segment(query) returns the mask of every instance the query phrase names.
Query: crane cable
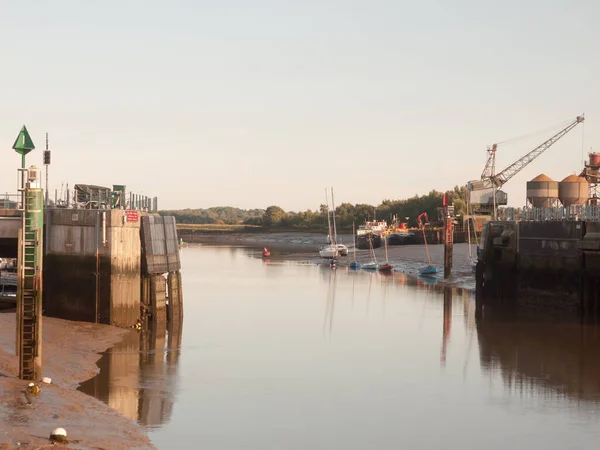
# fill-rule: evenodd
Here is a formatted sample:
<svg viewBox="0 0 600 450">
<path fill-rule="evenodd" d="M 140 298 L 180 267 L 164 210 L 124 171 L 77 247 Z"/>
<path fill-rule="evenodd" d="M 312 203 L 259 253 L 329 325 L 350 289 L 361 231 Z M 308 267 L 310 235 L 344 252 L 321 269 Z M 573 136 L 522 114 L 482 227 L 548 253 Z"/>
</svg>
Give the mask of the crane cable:
<svg viewBox="0 0 600 450">
<path fill-rule="evenodd" d="M 585 150 L 584 152 L 585 144 L 585 122 L 583 122 L 582 125 L 582 144 L 581 151 L 581 167 L 585 167 L 585 161 L 584 156 Z"/>
<path fill-rule="evenodd" d="M 567 120 L 569 121 L 564 121 L 558 124 L 551 127 L 528 134 L 502 141 L 496 143 L 497 146 L 510 144 L 522 139 L 523 139 L 552 131 L 560 127 L 564 128 L 564 127 L 573 122 L 572 120 Z"/>
</svg>

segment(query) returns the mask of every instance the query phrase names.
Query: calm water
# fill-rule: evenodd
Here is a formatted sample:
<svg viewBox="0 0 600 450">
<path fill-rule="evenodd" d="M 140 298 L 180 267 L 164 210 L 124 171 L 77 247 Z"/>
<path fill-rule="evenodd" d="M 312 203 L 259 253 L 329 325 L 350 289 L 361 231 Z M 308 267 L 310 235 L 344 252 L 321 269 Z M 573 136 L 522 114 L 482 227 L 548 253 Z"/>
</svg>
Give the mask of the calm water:
<svg viewBox="0 0 600 450">
<path fill-rule="evenodd" d="M 387 276 L 282 262 L 266 264 L 250 249 L 221 247 L 190 247 L 182 249 L 185 316 L 182 332 L 173 329 L 166 339 L 161 331 L 142 340 L 135 333 L 102 359 L 100 375 L 81 387 L 146 427 L 152 440 L 159 449 L 447 449 L 579 449 L 596 448 L 600 438 L 600 330 L 577 324 L 510 319 L 486 312 L 484 319 L 475 317 L 474 297 L 466 290 L 442 288 L 399 275 Z"/>
</svg>

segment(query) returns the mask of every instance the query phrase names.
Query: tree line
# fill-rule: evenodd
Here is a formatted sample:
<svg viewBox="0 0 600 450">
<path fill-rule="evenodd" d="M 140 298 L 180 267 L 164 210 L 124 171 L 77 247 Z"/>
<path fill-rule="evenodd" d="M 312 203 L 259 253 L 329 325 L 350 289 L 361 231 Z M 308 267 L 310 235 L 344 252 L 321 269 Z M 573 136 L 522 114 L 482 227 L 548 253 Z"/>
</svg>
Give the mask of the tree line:
<svg viewBox="0 0 600 450">
<path fill-rule="evenodd" d="M 248 210 L 231 207 L 214 207 L 203 209 L 164 210 L 160 211 L 160 215 L 171 215 L 175 217 L 178 223 L 193 224 L 239 224 L 254 225 L 272 228 L 314 228 L 326 226 L 327 222 L 327 205 L 321 204 L 318 209 L 295 212 L 291 211 L 286 211 L 279 206 L 273 205 L 265 209 L 252 209 Z M 441 206 L 444 192 L 433 190 L 427 194 L 400 200 L 384 200 L 378 205 L 343 203 L 335 207 L 336 224 L 341 229 L 351 228 L 353 222 L 357 226 L 366 220 L 371 220 L 375 219 L 391 221 L 394 216 L 403 222 L 407 222 L 409 227 L 417 226 L 416 218 L 425 211 L 432 222 L 437 221 L 437 208 Z M 454 205 L 456 215 L 462 215 L 466 213 L 466 187 L 455 186 L 453 190 L 447 191 L 449 204 Z"/>
</svg>

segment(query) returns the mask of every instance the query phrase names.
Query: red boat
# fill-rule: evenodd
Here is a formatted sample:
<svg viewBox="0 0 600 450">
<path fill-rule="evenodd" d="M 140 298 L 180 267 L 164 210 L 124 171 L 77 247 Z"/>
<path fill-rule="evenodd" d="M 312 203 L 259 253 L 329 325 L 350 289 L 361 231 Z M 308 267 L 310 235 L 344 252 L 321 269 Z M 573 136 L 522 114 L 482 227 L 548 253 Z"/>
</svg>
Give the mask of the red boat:
<svg viewBox="0 0 600 450">
<path fill-rule="evenodd" d="M 271 254 L 268 248 L 266 247 L 264 247 L 262 253 L 262 257 L 269 257 Z"/>
<path fill-rule="evenodd" d="M 393 270 L 393 266 L 390 266 L 392 265 L 385 263 L 387 264 L 383 264 L 379 265 L 378 270 L 381 272 L 390 272 Z"/>
</svg>

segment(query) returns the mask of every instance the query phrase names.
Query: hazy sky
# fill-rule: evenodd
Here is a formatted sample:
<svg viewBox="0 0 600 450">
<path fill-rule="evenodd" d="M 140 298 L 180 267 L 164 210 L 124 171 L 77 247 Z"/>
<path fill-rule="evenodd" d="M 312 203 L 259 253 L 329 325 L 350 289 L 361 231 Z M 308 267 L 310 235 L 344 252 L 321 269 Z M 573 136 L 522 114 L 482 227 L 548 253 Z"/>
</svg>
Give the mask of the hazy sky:
<svg viewBox="0 0 600 450">
<path fill-rule="evenodd" d="M 49 132 L 52 157 L 49 182 L 52 192 L 63 183 L 124 184 L 132 191 L 158 197 L 160 208 L 202 207 L 228 205 L 246 208 L 279 205 L 288 210 L 315 208 L 324 201 L 324 187 L 334 186 L 337 202 L 372 203 L 450 188 L 480 177 L 489 144 L 543 130 L 585 113 L 587 120 L 504 186 L 514 207 L 525 204 L 525 181 L 543 172 L 558 180 L 581 169 L 582 149 L 600 149 L 600 24 L 600 1 L 553 2 L 540 0 L 468 1 L 228 0 L 23 1 L 0 4 L 0 140 L 5 155 L 0 166 L 0 191 L 16 192 L 16 170 L 21 160 L 11 147 L 21 126 L 26 124 L 37 147 L 27 161 L 41 166 L 45 132 Z M 550 136 L 550 131 L 499 149 L 498 164 L 500 170 Z"/>
</svg>

